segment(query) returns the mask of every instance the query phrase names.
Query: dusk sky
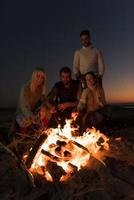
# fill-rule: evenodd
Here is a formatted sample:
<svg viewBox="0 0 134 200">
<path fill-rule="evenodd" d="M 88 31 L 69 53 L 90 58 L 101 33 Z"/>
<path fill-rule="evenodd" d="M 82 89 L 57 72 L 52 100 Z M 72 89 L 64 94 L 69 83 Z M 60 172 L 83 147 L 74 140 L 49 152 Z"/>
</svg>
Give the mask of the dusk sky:
<svg viewBox="0 0 134 200">
<path fill-rule="evenodd" d="M 48 0 L 37 1 L 26 0 L 3 0 L 0 7 L 2 23 L 1 22 L 0 39 L 0 65 L 1 69 L 0 88 L 0 107 L 11 107 L 17 105 L 18 98 L 20 89 L 25 82 L 30 79 L 31 73 L 36 66 L 42 67 L 46 70 L 48 77 L 48 82 L 49 90 L 59 79 L 59 69 L 63 66 L 68 66 L 72 67 L 74 50 L 81 48 L 79 33 L 84 29 L 89 29 L 91 33 L 92 43 L 102 51 L 106 65 L 106 69 L 103 82 L 106 95 L 108 102 L 134 102 L 134 0 Z"/>
</svg>

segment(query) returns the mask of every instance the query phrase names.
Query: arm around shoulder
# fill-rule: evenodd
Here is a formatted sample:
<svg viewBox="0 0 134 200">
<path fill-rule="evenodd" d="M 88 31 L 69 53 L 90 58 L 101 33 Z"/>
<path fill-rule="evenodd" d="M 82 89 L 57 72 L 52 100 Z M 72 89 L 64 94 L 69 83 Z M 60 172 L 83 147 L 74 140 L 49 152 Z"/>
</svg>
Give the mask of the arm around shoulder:
<svg viewBox="0 0 134 200">
<path fill-rule="evenodd" d="M 79 71 L 80 63 L 80 59 L 79 50 L 76 50 L 74 54 L 73 65 L 73 72 L 76 77 L 77 78 L 80 74 L 80 69 Z"/>
<path fill-rule="evenodd" d="M 106 66 L 105 68 L 105 64 L 103 56 L 101 51 L 99 50 L 97 50 L 98 56 L 98 66 L 99 74 L 102 78 L 103 77 L 105 70 Z"/>
</svg>

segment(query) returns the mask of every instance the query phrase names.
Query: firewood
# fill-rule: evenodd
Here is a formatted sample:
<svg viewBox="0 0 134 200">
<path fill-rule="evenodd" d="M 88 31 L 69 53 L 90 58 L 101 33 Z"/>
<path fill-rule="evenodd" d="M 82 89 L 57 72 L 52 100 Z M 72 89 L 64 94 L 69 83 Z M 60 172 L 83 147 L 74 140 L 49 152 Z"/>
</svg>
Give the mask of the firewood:
<svg viewBox="0 0 134 200">
<path fill-rule="evenodd" d="M 90 153 L 88 149 L 79 143 L 73 140 L 71 140 L 72 143 L 78 147 L 84 150 L 84 151 L 88 151 L 86 152 Z"/>
<path fill-rule="evenodd" d="M 57 162 L 60 161 L 58 162 L 63 161 L 69 161 L 70 157 L 59 157 L 54 155 L 47 151 L 43 149 L 42 148 L 41 153 L 48 157 L 51 161 Z"/>
<path fill-rule="evenodd" d="M 66 173 L 61 166 L 58 166 L 56 162 L 54 162 L 48 161 L 47 166 L 46 164 L 46 168 L 52 177 L 54 182 L 56 182 L 60 180 L 61 176 L 66 174 Z"/>
<path fill-rule="evenodd" d="M 61 147 L 59 146 L 55 149 L 55 153 L 61 156 Z"/>
<path fill-rule="evenodd" d="M 40 146 L 43 144 L 47 137 L 45 134 L 44 134 L 40 135 L 40 136 L 35 143 L 30 151 L 25 164 L 26 164 L 27 168 L 30 168 L 32 164 L 34 158 Z"/>
<path fill-rule="evenodd" d="M 58 146 L 57 145 L 53 143 L 49 145 L 49 148 L 53 148 Z"/>
<path fill-rule="evenodd" d="M 78 168 L 76 168 L 78 167 L 72 164 L 73 163 L 68 163 L 69 166 L 73 169 L 73 173 L 77 171 Z"/>
<path fill-rule="evenodd" d="M 65 157 L 71 157 L 71 153 L 69 151 L 65 150 L 63 154 L 64 154 Z"/>
<path fill-rule="evenodd" d="M 60 146 L 65 146 L 67 143 L 64 141 L 57 140 L 56 144 Z"/>
<path fill-rule="evenodd" d="M 53 155 L 49 152 L 43 149 L 42 148 L 41 153 L 48 157 L 53 161 L 59 161 L 62 160 L 58 157 Z"/>
</svg>

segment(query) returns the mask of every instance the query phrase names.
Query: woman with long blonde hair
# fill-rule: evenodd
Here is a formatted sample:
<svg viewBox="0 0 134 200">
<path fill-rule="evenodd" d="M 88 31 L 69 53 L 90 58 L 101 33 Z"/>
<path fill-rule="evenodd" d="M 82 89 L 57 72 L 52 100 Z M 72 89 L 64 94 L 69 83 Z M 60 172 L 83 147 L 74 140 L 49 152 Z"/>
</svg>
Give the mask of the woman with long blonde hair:
<svg viewBox="0 0 134 200">
<path fill-rule="evenodd" d="M 20 127 L 24 128 L 25 127 L 29 125 L 29 119 L 33 118 L 35 109 L 38 103 L 43 101 L 45 98 L 47 94 L 47 86 L 46 73 L 44 69 L 42 68 L 35 68 L 35 69 L 32 74 L 31 78 L 22 88 L 20 92 L 19 100 L 18 105 L 16 120 Z"/>
</svg>

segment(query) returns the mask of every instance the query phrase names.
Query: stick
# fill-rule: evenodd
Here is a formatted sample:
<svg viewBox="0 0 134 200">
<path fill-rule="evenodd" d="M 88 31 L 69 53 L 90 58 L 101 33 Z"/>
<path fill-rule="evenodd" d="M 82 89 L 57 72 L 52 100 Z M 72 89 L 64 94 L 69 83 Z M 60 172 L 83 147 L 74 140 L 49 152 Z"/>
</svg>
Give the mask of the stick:
<svg viewBox="0 0 134 200">
<path fill-rule="evenodd" d="M 60 161 L 60 158 L 51 154 L 50 152 L 46 151 L 43 149 L 42 148 L 41 153 L 42 153 L 46 156 L 48 156 L 51 160 L 56 161 Z"/>
<path fill-rule="evenodd" d="M 40 136 L 33 146 L 32 150 L 29 152 L 29 155 L 26 161 L 26 165 L 29 169 L 31 167 L 33 160 L 40 146 L 43 144 L 47 137 L 45 134 L 44 134 L 40 135 Z"/>
<path fill-rule="evenodd" d="M 90 153 L 88 149 L 79 143 L 73 140 L 71 140 L 72 143 L 78 147 L 88 152 L 89 153 Z"/>
</svg>

